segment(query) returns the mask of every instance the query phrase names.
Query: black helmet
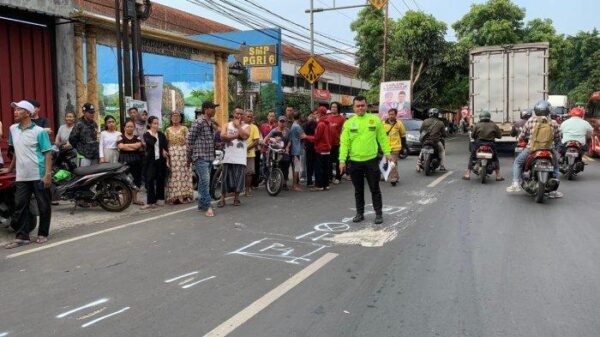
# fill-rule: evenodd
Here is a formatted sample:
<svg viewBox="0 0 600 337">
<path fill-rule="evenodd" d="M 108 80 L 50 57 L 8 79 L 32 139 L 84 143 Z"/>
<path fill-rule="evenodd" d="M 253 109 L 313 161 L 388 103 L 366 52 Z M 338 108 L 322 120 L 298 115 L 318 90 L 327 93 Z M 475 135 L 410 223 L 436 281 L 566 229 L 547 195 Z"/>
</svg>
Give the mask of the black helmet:
<svg viewBox="0 0 600 337">
<path fill-rule="evenodd" d="M 439 114 L 440 114 L 438 109 L 436 108 L 432 108 L 428 110 L 428 117 L 430 118 L 434 117 L 439 118 Z"/>
<path fill-rule="evenodd" d="M 532 114 L 531 110 L 523 110 L 521 113 L 521 119 L 527 119 L 527 121 L 530 117 L 531 119 Z"/>
<path fill-rule="evenodd" d="M 544 100 L 539 100 L 534 107 L 534 111 L 536 116 L 547 116 L 549 115 L 551 111 L 551 107 L 550 103 Z"/>
</svg>

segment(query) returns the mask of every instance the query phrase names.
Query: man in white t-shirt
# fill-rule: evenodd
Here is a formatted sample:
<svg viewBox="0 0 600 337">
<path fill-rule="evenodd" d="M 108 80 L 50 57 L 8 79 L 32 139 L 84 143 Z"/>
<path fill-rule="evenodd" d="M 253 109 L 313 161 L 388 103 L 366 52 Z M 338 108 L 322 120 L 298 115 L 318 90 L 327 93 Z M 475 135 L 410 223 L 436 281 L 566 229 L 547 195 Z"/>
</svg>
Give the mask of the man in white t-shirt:
<svg viewBox="0 0 600 337">
<path fill-rule="evenodd" d="M 17 123 L 10 127 L 8 144 L 14 147 L 14 157 L 9 167 L 0 170 L 0 174 L 16 171 L 15 196 L 15 209 L 14 216 L 20 226 L 16 234 L 16 239 L 4 247 L 8 249 L 19 247 L 31 243 L 29 235 L 35 226 L 35 222 L 31 227 L 31 222 L 26 220 L 29 205 L 32 193 L 35 196 L 39 211 L 40 221 L 36 243 L 46 243 L 49 232 L 51 216 L 50 198 L 51 172 L 52 165 L 51 150 L 52 146 L 47 131 L 33 123 L 32 118 L 34 111 L 34 106 L 29 102 L 24 100 L 17 103 L 13 102 L 11 105 L 14 109 L 14 119 Z"/>
<path fill-rule="evenodd" d="M 250 129 L 249 125 L 243 122 L 243 109 L 237 107 L 234 111 L 233 120 L 224 126 L 221 131 L 221 141 L 225 144 L 224 151 L 223 167 L 222 190 L 221 200 L 218 202 L 217 207 L 224 207 L 225 203 L 226 193 L 234 193 L 234 200 L 233 205 L 237 206 L 241 205 L 239 195 L 244 188 L 245 169 L 247 164 L 247 146 L 246 139 L 249 137 Z"/>
</svg>

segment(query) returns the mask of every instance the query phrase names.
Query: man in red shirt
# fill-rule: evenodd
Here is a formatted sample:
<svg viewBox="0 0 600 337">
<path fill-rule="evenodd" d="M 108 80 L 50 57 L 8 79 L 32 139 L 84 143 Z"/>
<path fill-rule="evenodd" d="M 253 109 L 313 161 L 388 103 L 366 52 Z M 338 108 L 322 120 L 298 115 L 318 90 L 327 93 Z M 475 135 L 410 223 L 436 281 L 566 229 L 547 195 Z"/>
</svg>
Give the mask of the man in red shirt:
<svg viewBox="0 0 600 337">
<path fill-rule="evenodd" d="M 331 150 L 331 133 L 328 120 L 326 116 L 327 110 L 324 106 L 317 109 L 318 122 L 314 136 L 310 136 L 304 135 L 302 138 L 309 142 L 313 142 L 316 154 L 315 161 L 315 187 L 310 191 L 322 191 L 329 190 L 329 182 L 328 171 L 331 171 L 331 162 L 330 158 Z"/>
<path fill-rule="evenodd" d="M 328 179 L 333 182 L 334 186 L 340 183 L 342 173 L 339 169 L 339 158 L 340 137 L 345 120 L 345 117 L 340 114 L 341 107 L 340 103 L 336 102 L 332 102 L 330 106 L 331 113 L 327 117 L 331 133 L 331 160 L 335 167 L 336 172 L 335 179 L 333 179 L 333 172 L 330 167 L 327 171 Z"/>
<path fill-rule="evenodd" d="M 269 111 L 267 115 L 267 122 L 261 124 L 260 128 L 260 132 L 263 138 L 265 138 L 276 126 L 277 128 L 277 122 L 275 112 L 271 111 Z"/>
</svg>

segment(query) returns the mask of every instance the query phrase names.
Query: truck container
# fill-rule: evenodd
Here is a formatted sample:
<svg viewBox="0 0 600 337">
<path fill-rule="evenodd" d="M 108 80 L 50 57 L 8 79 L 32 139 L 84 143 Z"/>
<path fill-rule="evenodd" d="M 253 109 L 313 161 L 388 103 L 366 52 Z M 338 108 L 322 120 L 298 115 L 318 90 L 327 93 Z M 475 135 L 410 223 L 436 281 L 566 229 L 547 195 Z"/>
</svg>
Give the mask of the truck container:
<svg viewBox="0 0 600 337">
<path fill-rule="evenodd" d="M 513 122 L 519 119 L 522 111 L 532 109 L 537 101 L 547 99 L 549 46 L 548 42 L 498 46 L 479 47 L 470 51 L 470 109 L 476 122 L 481 111 L 489 111 L 493 122 L 498 124 L 503 131 L 503 137 L 496 142 L 512 146 L 516 143 L 516 139 L 510 135 Z"/>
</svg>

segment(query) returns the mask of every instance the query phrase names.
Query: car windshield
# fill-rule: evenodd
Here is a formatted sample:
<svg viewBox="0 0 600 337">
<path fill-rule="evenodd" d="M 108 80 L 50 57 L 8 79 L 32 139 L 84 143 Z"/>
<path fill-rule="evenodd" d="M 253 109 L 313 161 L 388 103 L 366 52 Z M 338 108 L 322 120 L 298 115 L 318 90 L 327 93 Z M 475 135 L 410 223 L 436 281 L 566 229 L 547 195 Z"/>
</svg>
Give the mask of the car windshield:
<svg viewBox="0 0 600 337">
<path fill-rule="evenodd" d="M 567 113 L 567 108 L 565 107 L 554 107 L 553 109 L 553 113 L 557 115 L 563 115 Z"/>
<path fill-rule="evenodd" d="M 404 126 L 407 131 L 419 131 L 423 122 L 424 121 L 413 119 L 403 119 L 402 122 Z"/>
</svg>

